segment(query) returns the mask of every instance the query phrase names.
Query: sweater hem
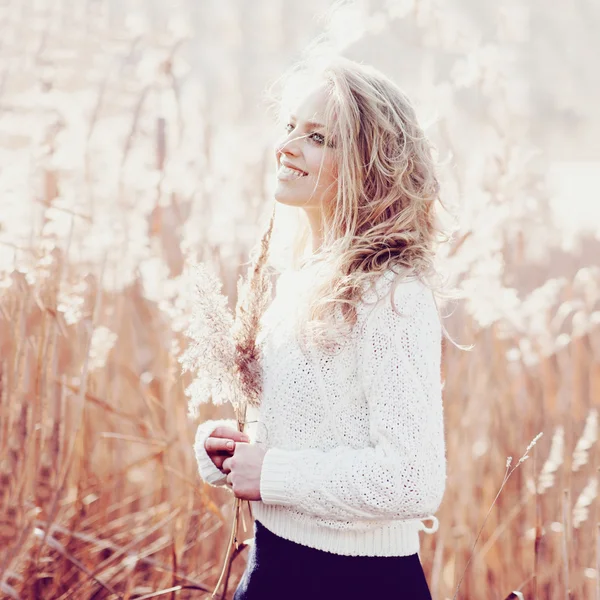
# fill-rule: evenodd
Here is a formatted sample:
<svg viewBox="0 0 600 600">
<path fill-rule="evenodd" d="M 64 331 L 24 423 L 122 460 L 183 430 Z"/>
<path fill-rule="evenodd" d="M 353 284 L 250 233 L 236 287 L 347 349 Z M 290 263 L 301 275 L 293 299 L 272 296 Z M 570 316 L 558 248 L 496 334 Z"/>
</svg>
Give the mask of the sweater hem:
<svg viewBox="0 0 600 600">
<path fill-rule="evenodd" d="M 422 527 L 419 520 L 385 521 L 381 527 L 367 530 L 338 530 L 321 526 L 309 518 L 305 521 L 290 518 L 289 513 L 276 505 L 268 505 L 260 501 L 251 501 L 253 516 L 271 532 L 290 541 L 319 550 L 336 554 L 354 556 L 406 556 L 419 553 L 420 547 L 419 531 Z"/>
</svg>

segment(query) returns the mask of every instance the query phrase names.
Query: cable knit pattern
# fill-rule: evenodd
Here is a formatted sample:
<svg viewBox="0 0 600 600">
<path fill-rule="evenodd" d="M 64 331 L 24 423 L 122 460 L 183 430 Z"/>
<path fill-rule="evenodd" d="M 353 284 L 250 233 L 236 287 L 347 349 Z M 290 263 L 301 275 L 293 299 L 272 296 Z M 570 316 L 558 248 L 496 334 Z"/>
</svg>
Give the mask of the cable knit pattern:
<svg viewBox="0 0 600 600">
<path fill-rule="evenodd" d="M 391 289 L 395 273 L 389 269 L 377 281 L 374 289 L 366 290 L 358 309 L 358 321 L 350 338 L 334 357 L 309 346 L 305 356 L 297 342 L 290 317 L 319 268 L 312 267 L 302 271 L 285 273 L 279 278 L 276 297 L 263 319 L 263 331 L 259 340 L 263 354 L 263 398 L 254 423 L 246 429 L 253 443 L 264 443 L 268 449 L 263 464 L 260 483 L 262 501 L 251 502 L 254 516 L 277 535 L 314 548 L 344 555 L 401 556 L 419 552 L 419 531 L 435 532 L 438 521 L 433 515 L 441 503 L 445 487 L 446 466 L 441 381 L 441 327 L 432 292 L 416 279 L 399 282 L 393 296 L 398 314 L 391 307 Z M 207 435 L 221 422 L 235 428 L 235 420 L 207 421 L 198 427 L 195 448 L 201 477 L 212 485 L 224 485 L 226 478 L 207 457 L 203 444 Z M 434 525 L 428 529 L 421 521 L 432 518 Z"/>
</svg>

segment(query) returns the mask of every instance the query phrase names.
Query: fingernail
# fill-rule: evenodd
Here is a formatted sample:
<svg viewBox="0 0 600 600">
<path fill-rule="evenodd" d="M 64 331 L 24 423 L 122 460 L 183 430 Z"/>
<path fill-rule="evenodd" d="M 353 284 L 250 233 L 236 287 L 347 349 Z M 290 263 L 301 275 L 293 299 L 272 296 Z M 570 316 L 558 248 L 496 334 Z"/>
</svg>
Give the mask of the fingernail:
<svg viewBox="0 0 600 600">
<path fill-rule="evenodd" d="M 232 442 L 228 442 L 227 444 L 227 448 L 231 450 L 234 448 L 234 443 Z"/>
<path fill-rule="evenodd" d="M 249 436 L 245 435 L 243 437 L 243 441 L 247 442 L 251 441 L 250 440 Z"/>
</svg>

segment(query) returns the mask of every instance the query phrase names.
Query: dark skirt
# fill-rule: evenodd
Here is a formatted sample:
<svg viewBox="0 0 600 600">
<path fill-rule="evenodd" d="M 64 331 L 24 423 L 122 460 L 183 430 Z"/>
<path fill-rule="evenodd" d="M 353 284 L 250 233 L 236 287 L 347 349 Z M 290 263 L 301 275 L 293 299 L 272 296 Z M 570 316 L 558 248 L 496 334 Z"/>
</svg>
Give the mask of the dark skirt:
<svg viewBox="0 0 600 600">
<path fill-rule="evenodd" d="M 416 600 L 431 600 L 431 596 L 418 554 L 391 557 L 351 556 L 335 554 L 312 548 L 287 540 L 271 532 L 260 521 L 254 520 L 254 543 L 249 551 L 247 565 L 232 600 L 354 599 L 369 600 L 378 598 Z"/>
</svg>

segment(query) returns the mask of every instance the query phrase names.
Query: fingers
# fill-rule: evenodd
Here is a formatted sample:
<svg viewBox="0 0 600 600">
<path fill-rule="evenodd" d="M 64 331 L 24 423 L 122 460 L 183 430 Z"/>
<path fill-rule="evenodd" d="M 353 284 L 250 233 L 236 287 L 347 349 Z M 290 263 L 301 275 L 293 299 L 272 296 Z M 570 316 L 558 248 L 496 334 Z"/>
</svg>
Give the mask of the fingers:
<svg viewBox="0 0 600 600">
<path fill-rule="evenodd" d="M 232 457 L 227 457 L 223 460 L 222 464 L 221 469 L 223 473 L 231 473 L 231 469 L 228 461 L 230 461 Z"/>
<path fill-rule="evenodd" d="M 212 455 L 211 457 L 213 462 L 217 468 L 224 472 L 223 469 L 223 465 L 224 461 L 229 457 L 227 456 Z"/>
<path fill-rule="evenodd" d="M 234 450 L 230 451 L 227 451 L 227 453 L 222 452 L 218 453 L 210 452 L 209 454 L 213 463 L 216 467 L 224 472 L 228 472 L 224 469 L 225 461 L 233 457 Z"/>
<path fill-rule="evenodd" d="M 234 441 L 247 442 L 251 441 L 248 435 L 237 430 L 229 427 L 223 426 L 218 426 L 212 433 L 210 437 L 221 438 L 228 438 Z"/>
<path fill-rule="evenodd" d="M 234 452 L 235 448 L 235 442 L 230 439 L 226 438 L 212 437 L 208 437 L 205 441 L 205 448 L 208 454 L 224 453 L 228 454 Z"/>
<path fill-rule="evenodd" d="M 222 469 L 223 462 L 234 454 L 235 450 L 235 444 L 239 442 L 244 443 L 249 443 L 250 439 L 248 435 L 232 428 L 220 426 L 216 428 L 209 437 L 207 437 L 204 443 L 205 450 L 209 455 L 212 461 L 217 468 Z"/>
</svg>

